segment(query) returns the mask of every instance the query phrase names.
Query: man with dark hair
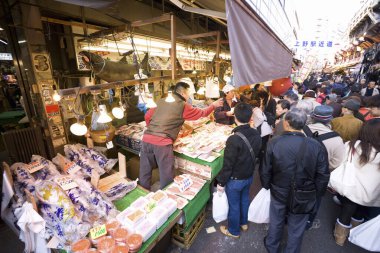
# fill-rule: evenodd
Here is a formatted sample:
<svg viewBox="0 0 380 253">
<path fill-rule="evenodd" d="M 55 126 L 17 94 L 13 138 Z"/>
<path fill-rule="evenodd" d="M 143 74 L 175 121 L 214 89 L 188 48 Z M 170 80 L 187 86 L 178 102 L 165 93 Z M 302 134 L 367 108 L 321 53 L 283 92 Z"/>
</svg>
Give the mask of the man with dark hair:
<svg viewBox="0 0 380 253">
<path fill-rule="evenodd" d="M 290 109 L 290 102 L 287 100 L 283 99 L 278 101 L 276 107 L 276 118 L 277 118 L 275 126 L 273 135 L 276 136 L 281 135 L 284 131 L 283 124 L 283 120 L 285 116 L 285 115 Z"/>
<path fill-rule="evenodd" d="M 334 118 L 339 117 L 341 116 L 342 110 L 342 105 L 338 103 L 337 102 L 338 96 L 335 94 L 330 94 L 326 96 L 326 105 L 327 105 L 333 108 L 333 116 Z"/>
<path fill-rule="evenodd" d="M 220 227 L 221 232 L 226 235 L 235 238 L 240 237 L 240 230 L 248 231 L 248 210 L 250 202 L 249 197 L 249 190 L 252 183 L 256 157 L 259 154 L 261 146 L 261 137 L 259 133 L 256 129 L 250 127 L 249 123 L 252 117 L 252 107 L 244 103 L 240 103 L 235 106 L 234 114 L 235 122 L 237 126 L 233 131 L 234 134 L 227 139 L 223 164 L 223 168 L 217 177 L 218 184 L 217 189 L 220 193 L 226 191 L 229 206 L 228 219 L 228 227 L 224 226 Z"/>
<path fill-rule="evenodd" d="M 270 189 L 271 194 L 270 209 L 270 223 L 267 237 L 264 239 L 265 247 L 269 253 L 275 253 L 279 252 L 286 218 L 287 216 L 288 240 L 284 252 L 300 253 L 302 240 L 309 215 L 312 211 L 318 197 L 323 195 L 327 187 L 329 179 L 329 173 L 328 166 L 322 145 L 317 141 L 311 138 L 308 138 L 301 132 L 307 121 L 307 115 L 303 110 L 295 108 L 289 111 L 285 116 L 284 127 L 286 131 L 281 135 L 272 139 L 268 144 L 267 150 L 263 166 L 260 172 L 261 182 L 265 189 Z M 302 200 L 309 204 L 303 208 L 296 208 L 295 203 L 299 204 L 294 197 L 296 191 L 309 191 L 308 197 Z"/>
<path fill-rule="evenodd" d="M 360 129 L 362 125 L 362 121 L 358 119 L 354 116 L 354 113 L 359 110 L 360 106 L 360 102 L 354 99 L 350 99 L 346 101 L 341 105 L 343 106 L 342 111 L 343 116 L 341 117 L 336 118 L 331 121 L 332 130 L 337 132 L 342 138 L 344 142 L 346 142 L 355 139 L 358 135 Z"/>
<path fill-rule="evenodd" d="M 378 95 L 379 94 L 379 90 L 375 87 L 376 85 L 376 81 L 373 80 L 369 82 L 367 87 L 362 89 L 361 91 L 361 95 L 366 97 Z"/>
<path fill-rule="evenodd" d="M 298 95 L 292 92 L 293 91 L 288 91 L 286 94 L 285 92 L 284 99 L 289 101 L 291 106 L 292 107 L 296 105 L 299 99 Z"/>
<path fill-rule="evenodd" d="M 380 116 L 380 95 L 375 95 L 377 96 L 372 96 L 366 99 L 366 105 L 369 109 L 370 114 L 375 118 L 379 118 Z"/>
<path fill-rule="evenodd" d="M 215 101 L 208 107 L 204 109 L 196 108 L 187 103 L 190 96 L 189 85 L 183 82 L 179 82 L 175 86 L 173 95 L 174 101 L 163 98 L 157 102 L 157 107 L 151 109 L 146 113 L 145 118 L 147 125 L 147 129 L 143 136 L 140 157 L 140 170 L 139 174 L 140 184 L 149 191 L 151 186 L 152 168 L 158 165 L 160 177 L 160 187 L 163 188 L 173 181 L 174 175 L 174 165 L 173 144 L 185 120 L 196 120 L 202 117 L 207 117 L 217 107 L 222 106 L 222 99 Z"/>
</svg>

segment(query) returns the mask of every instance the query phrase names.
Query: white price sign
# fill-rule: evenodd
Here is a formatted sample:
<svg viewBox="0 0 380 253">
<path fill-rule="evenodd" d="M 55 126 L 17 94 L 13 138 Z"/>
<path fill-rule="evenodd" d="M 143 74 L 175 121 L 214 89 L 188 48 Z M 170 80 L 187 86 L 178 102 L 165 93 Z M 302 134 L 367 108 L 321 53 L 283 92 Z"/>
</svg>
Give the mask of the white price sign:
<svg viewBox="0 0 380 253">
<path fill-rule="evenodd" d="M 79 171 L 82 168 L 79 166 L 74 162 L 69 162 L 71 163 L 67 163 L 64 168 L 64 171 L 67 172 L 67 173 L 72 175 Z"/>
<path fill-rule="evenodd" d="M 66 177 L 62 177 L 58 178 L 55 180 L 57 184 L 59 184 L 62 189 L 66 191 L 74 188 L 78 187 L 78 184 L 69 176 L 64 176 Z"/>
<path fill-rule="evenodd" d="M 44 167 L 40 162 L 32 162 L 30 163 L 29 163 L 27 168 L 29 172 L 29 173 L 33 173 L 40 170 Z"/>
</svg>

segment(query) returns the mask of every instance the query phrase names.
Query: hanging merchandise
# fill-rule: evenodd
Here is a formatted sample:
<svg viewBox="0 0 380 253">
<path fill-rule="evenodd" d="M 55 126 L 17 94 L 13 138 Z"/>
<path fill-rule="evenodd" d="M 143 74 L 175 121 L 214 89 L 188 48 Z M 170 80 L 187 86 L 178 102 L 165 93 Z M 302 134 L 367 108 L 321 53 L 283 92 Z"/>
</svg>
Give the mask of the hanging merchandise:
<svg viewBox="0 0 380 253">
<path fill-rule="evenodd" d="M 205 96 L 208 98 L 218 98 L 220 97 L 219 86 L 219 81 L 217 77 L 207 77 L 206 80 L 206 92 Z"/>
</svg>

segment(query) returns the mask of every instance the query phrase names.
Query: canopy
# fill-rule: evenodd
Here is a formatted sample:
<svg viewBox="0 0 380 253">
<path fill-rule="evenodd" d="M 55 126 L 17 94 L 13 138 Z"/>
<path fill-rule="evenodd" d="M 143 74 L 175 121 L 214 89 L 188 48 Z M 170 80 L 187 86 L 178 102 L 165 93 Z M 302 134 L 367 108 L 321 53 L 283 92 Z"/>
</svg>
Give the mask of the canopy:
<svg viewBox="0 0 380 253">
<path fill-rule="evenodd" d="M 226 0 L 226 9 L 230 50 L 234 77 L 234 86 L 240 86 L 281 78 L 290 76 L 292 64 L 292 53 L 286 46 L 260 18 L 251 7 L 246 4 L 244 0 Z"/>
</svg>

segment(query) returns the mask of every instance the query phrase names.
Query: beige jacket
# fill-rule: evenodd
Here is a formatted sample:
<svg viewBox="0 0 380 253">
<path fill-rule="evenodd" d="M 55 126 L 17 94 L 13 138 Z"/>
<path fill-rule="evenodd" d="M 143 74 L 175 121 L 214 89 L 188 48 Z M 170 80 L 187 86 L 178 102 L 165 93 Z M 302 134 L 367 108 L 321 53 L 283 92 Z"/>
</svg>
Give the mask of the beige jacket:
<svg viewBox="0 0 380 253">
<path fill-rule="evenodd" d="M 333 170 L 342 164 L 345 154 L 345 148 L 343 140 L 340 136 L 338 136 L 323 141 L 323 143 L 327 150 L 328 154 L 329 168 L 331 172 Z M 308 126 L 313 133 L 317 132 L 318 130 L 319 135 L 321 135 L 332 131 L 330 127 L 321 123 L 315 123 L 313 124 L 309 124 Z"/>
</svg>

